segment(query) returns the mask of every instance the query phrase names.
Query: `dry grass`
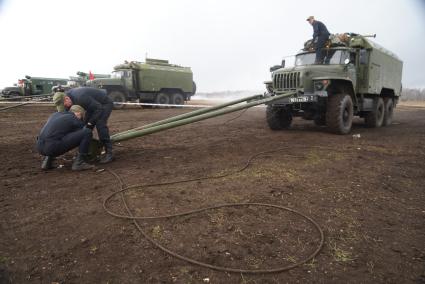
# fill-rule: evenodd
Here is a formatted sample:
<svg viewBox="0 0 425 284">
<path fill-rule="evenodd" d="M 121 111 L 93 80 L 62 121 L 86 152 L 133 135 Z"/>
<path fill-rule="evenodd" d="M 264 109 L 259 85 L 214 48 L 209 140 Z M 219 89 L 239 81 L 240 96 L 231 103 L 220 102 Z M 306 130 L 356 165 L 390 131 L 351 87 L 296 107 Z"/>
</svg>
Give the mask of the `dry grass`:
<svg viewBox="0 0 425 284">
<path fill-rule="evenodd" d="M 352 254 L 349 252 L 337 246 L 336 242 L 331 242 L 329 245 L 331 249 L 331 252 L 336 262 L 346 262 L 353 261 Z"/>
<path fill-rule="evenodd" d="M 163 228 L 162 230 L 161 226 L 158 225 L 152 228 L 152 237 L 157 240 L 161 239 L 163 236 Z"/>
<path fill-rule="evenodd" d="M 226 221 L 225 215 L 224 214 L 220 212 L 221 213 L 213 214 L 215 215 L 210 215 L 210 221 L 218 227 L 223 227 Z"/>
</svg>

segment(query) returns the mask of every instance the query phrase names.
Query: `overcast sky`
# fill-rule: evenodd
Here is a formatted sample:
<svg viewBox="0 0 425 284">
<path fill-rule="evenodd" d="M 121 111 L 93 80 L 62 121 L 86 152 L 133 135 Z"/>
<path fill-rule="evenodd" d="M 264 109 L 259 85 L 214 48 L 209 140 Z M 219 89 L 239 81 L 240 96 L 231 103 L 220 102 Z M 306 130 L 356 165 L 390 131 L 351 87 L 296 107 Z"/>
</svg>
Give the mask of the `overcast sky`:
<svg viewBox="0 0 425 284">
<path fill-rule="evenodd" d="M 278 0 L 142 0 L 135 1 L 127 0 L 114 1 L 98 0 L 0 0 L 0 88 L 12 85 L 25 75 L 68 78 L 78 71 L 101 73 L 110 73 L 115 65 L 126 60 L 144 61 L 145 57 L 167 59 L 172 63 L 192 67 L 199 92 L 234 90 L 264 90 L 263 81 L 270 79 L 269 67 L 279 63 L 283 56 L 295 54 L 312 35 L 312 28 L 305 19 L 311 15 L 325 23 L 331 33 L 352 32 L 364 34 L 377 34 L 375 41 L 398 55 L 404 61 L 403 82 L 404 87 L 425 87 L 425 0 L 385 0 L 327 1 L 303 0 L 294 1 Z"/>
</svg>

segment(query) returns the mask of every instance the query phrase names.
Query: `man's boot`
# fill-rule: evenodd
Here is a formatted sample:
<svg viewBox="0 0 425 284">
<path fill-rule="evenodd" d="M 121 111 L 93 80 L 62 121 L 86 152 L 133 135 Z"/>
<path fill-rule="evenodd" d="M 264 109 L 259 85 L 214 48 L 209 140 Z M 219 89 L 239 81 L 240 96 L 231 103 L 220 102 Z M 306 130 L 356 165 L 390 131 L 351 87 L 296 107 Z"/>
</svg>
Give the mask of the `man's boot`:
<svg viewBox="0 0 425 284">
<path fill-rule="evenodd" d="M 112 147 L 112 143 L 110 142 L 106 143 L 105 144 L 105 151 L 106 151 L 105 155 L 101 158 L 100 163 L 103 164 L 109 163 L 113 161 L 114 157 L 113 156 Z"/>
<path fill-rule="evenodd" d="M 94 167 L 94 165 L 91 165 L 85 162 L 86 158 L 87 155 L 82 154 L 78 154 L 74 161 L 72 165 L 72 170 L 77 171 L 87 170 L 95 168 Z"/>
<path fill-rule="evenodd" d="M 53 169 L 53 163 L 54 157 L 50 156 L 45 156 L 42 162 L 41 167 L 42 170 L 48 170 Z"/>
</svg>

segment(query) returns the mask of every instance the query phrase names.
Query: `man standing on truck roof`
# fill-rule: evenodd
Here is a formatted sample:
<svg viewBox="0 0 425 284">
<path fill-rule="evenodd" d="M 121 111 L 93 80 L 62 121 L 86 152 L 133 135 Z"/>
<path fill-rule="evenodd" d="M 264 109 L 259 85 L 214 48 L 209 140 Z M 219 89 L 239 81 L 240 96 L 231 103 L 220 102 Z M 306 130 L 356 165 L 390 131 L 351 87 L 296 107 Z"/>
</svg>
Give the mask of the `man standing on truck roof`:
<svg viewBox="0 0 425 284">
<path fill-rule="evenodd" d="M 86 109 L 87 116 L 85 120 L 87 128 L 92 129 L 96 127 L 100 142 L 105 146 L 106 155 L 100 159 L 100 163 L 108 163 L 113 160 L 112 143 L 110 139 L 109 130 L 107 126 L 107 122 L 113 108 L 113 102 L 106 93 L 106 90 L 88 87 L 80 87 L 66 91 L 63 102 L 65 109 L 69 109 L 71 106 L 76 104 L 81 106 Z"/>
<path fill-rule="evenodd" d="M 42 163 L 41 168 L 44 170 L 48 170 L 53 168 L 53 162 L 54 158 L 63 154 L 76 147 L 79 147 L 79 152 L 72 165 L 72 170 L 83 170 L 92 169 L 94 165 L 87 164 L 86 161 L 90 143 L 92 136 L 92 131 L 84 126 L 82 121 L 86 111 L 80 105 L 73 105 L 68 112 L 57 112 L 51 115 L 41 130 L 37 140 L 36 146 L 39 153 L 45 156 Z"/>
<path fill-rule="evenodd" d="M 307 18 L 307 20 L 313 27 L 313 43 L 315 47 L 316 51 L 315 65 L 316 64 L 321 64 L 323 63 L 324 55 L 321 50 L 325 47 L 327 41 L 328 41 L 330 34 L 326 26 L 321 22 L 314 19 L 314 16 L 311 16 Z"/>
</svg>

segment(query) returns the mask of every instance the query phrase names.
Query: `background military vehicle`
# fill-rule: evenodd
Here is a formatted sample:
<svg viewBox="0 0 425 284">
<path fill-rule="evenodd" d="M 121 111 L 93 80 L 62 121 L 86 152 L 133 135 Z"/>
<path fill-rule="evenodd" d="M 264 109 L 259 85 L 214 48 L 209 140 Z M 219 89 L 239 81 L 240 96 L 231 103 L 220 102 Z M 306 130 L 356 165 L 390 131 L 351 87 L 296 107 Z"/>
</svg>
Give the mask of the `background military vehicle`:
<svg viewBox="0 0 425 284">
<path fill-rule="evenodd" d="M 2 90 L 2 97 L 26 96 L 37 95 L 50 94 L 53 87 L 59 85 L 66 85 L 69 79 L 56 78 L 32 77 L 27 75 L 24 79 L 19 80 L 17 86 L 7 87 Z"/>
<path fill-rule="evenodd" d="M 332 36 L 331 41 L 324 51 L 325 59 L 323 64 L 315 64 L 315 53 L 307 42 L 304 49 L 295 56 L 295 66 L 286 68 L 284 59 L 281 65 L 271 67 L 272 80 L 265 83 L 270 96 L 290 91 L 296 91 L 296 95 L 268 104 L 266 115 L 267 122 L 270 128 L 274 130 L 289 128 L 294 116 L 300 116 L 308 120 L 313 120 L 318 125 L 327 125 L 330 131 L 340 134 L 346 134 L 350 132 L 354 115 L 364 118 L 367 126 L 372 127 L 385 126 L 391 124 L 394 109 L 401 93 L 402 62 L 396 55 L 375 43 L 366 36 L 350 33 Z"/>
<path fill-rule="evenodd" d="M 99 74 L 87 73 L 79 71 L 75 74 L 78 76 L 72 76 L 68 77 L 70 78 L 65 85 L 57 85 L 52 88 L 53 93 L 59 90 L 67 91 L 73 88 L 81 87 L 86 86 L 91 84 L 86 82 L 93 80 L 96 78 L 110 78 L 110 74 Z"/>
<path fill-rule="evenodd" d="M 102 78 L 109 78 L 112 76 L 109 74 L 103 74 L 87 73 L 79 71 L 75 74 L 78 76 L 70 76 L 70 79 L 67 85 L 68 86 L 71 88 L 76 87 L 86 86 L 87 85 L 87 81 Z"/>
<path fill-rule="evenodd" d="M 153 59 L 146 58 L 145 62 L 128 62 L 115 66 L 111 78 L 102 78 L 91 80 L 90 85 L 107 90 L 108 95 L 116 102 L 121 102 L 138 100 L 143 103 L 174 104 L 179 105 L 183 104 L 195 94 L 196 90 L 196 86 L 193 80 L 193 74 L 190 68 L 171 64 L 167 60 Z M 123 105 L 114 105 L 119 109 Z"/>
</svg>

